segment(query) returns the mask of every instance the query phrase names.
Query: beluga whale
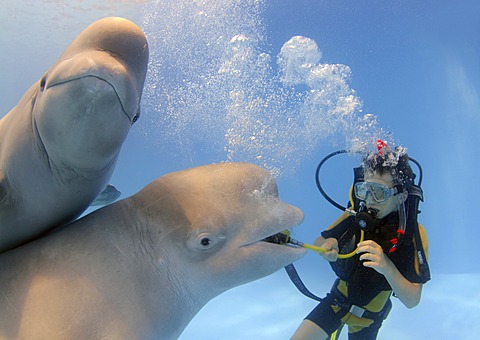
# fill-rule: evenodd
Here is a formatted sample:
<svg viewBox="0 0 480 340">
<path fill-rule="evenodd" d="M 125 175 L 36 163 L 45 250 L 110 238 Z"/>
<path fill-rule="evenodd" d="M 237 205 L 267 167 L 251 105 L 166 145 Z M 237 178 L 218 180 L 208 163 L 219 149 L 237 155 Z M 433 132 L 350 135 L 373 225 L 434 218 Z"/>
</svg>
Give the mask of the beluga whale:
<svg viewBox="0 0 480 340">
<path fill-rule="evenodd" d="M 303 216 L 301 210 L 280 200 L 275 179 L 265 170 L 250 163 L 219 163 L 185 170 L 164 175 L 151 183 L 134 195 L 106 206 L 43 237 L 4 253 L 0 257 L 0 339 L 176 339 L 197 312 L 212 298 L 236 286 L 264 277 L 301 258 L 307 249 L 264 242 L 267 237 L 301 223 Z"/>
<path fill-rule="evenodd" d="M 0 120 L 0 253 L 33 239 L 51 229 L 61 226 L 78 217 L 106 187 L 113 171 L 119 151 L 131 126 L 139 118 L 140 102 L 146 74 L 149 52 L 146 37 L 140 28 L 128 20 L 116 17 L 110 17 L 96 21 L 78 35 L 50 69 L 24 95 L 13 109 Z"/>
</svg>

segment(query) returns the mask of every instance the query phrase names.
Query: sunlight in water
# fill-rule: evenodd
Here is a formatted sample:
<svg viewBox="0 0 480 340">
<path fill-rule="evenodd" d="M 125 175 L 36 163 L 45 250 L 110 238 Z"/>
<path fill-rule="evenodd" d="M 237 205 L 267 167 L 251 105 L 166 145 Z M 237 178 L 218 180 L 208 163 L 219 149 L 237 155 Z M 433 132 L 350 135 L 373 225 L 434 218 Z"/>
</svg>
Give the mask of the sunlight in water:
<svg viewBox="0 0 480 340">
<path fill-rule="evenodd" d="M 277 174 L 291 172 L 300 161 L 311 154 L 320 145 L 326 143 L 358 152 L 373 145 L 372 140 L 389 138 L 379 126 L 377 117 L 371 114 L 362 114 L 360 100 L 348 83 L 351 72 L 347 65 L 321 63 L 322 54 L 315 41 L 306 37 L 296 36 L 285 42 L 277 57 L 266 51 L 266 27 L 261 18 L 264 2 L 256 0 L 240 1 L 213 1 L 158 1 L 145 7 L 143 14 L 143 27 L 147 34 L 151 48 L 151 60 L 144 96 L 144 110 L 153 111 L 149 134 L 161 143 L 168 139 L 188 150 L 200 145 L 206 153 L 212 154 L 217 150 L 225 150 L 215 161 L 227 160 L 256 162 Z M 178 136 L 189 136 L 189 143 Z"/>
</svg>

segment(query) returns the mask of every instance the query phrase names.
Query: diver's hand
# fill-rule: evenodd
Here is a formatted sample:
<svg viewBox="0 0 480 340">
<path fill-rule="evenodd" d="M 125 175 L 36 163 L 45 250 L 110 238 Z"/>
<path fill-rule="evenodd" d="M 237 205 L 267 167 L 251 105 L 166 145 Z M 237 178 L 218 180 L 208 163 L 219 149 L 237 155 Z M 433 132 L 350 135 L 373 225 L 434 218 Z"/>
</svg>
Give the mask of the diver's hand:
<svg viewBox="0 0 480 340">
<path fill-rule="evenodd" d="M 367 241 L 360 242 L 357 246 L 357 254 L 361 254 L 360 259 L 365 267 L 369 267 L 374 269 L 381 274 L 385 276 L 388 272 L 392 270 L 392 265 L 394 268 L 394 265 L 384 252 L 381 246 L 375 242 L 371 240 L 365 240 Z"/>
<path fill-rule="evenodd" d="M 338 241 L 334 238 L 330 238 L 326 239 L 322 237 L 320 237 L 315 240 L 314 245 L 323 248 L 327 249 L 326 250 L 325 252 L 319 253 L 323 258 L 330 262 L 335 262 L 338 258 Z"/>
<path fill-rule="evenodd" d="M 373 268 L 385 277 L 395 293 L 396 297 L 408 308 L 412 308 L 419 304 L 423 285 L 418 283 L 413 283 L 407 280 L 400 272 L 393 263 L 386 255 L 381 247 L 376 242 L 369 240 L 358 243 L 357 254 L 362 254 L 359 259 L 363 261 L 364 266 Z"/>
</svg>

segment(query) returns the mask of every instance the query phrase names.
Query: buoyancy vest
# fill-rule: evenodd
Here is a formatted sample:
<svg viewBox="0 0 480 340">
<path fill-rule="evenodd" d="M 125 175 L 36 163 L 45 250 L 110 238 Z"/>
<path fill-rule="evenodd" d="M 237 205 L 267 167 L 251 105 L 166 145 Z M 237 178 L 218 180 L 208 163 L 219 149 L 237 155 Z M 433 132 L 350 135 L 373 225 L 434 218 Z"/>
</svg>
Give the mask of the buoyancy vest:
<svg viewBox="0 0 480 340">
<path fill-rule="evenodd" d="M 391 288 L 385 277 L 374 269 L 363 266 L 359 258 L 359 254 L 347 259 L 340 259 L 330 263 L 331 267 L 339 278 L 347 283 L 348 291 L 348 297 L 351 303 L 360 306 L 366 305 L 381 292 L 391 290 Z M 422 278 L 418 270 L 418 265 L 415 264 L 416 252 L 414 232 L 414 228 L 407 226 L 402 242 L 393 253 L 385 252 L 404 277 L 411 282 L 424 283 L 430 278 Z M 346 253 L 352 251 L 357 245 L 360 235 L 360 231 L 354 222 L 355 217 L 346 215 L 345 218 L 338 220 L 338 224 L 334 225 L 330 228 L 321 233 L 324 238 L 328 238 L 332 237 L 338 240 L 340 253 Z M 364 239 L 369 239 L 374 241 L 380 245 L 385 244 L 392 236 L 396 234 L 398 223 L 398 214 L 394 212 L 379 221 L 376 227 L 371 230 L 365 231 Z M 426 240 L 422 240 L 424 247 L 426 247 Z"/>
</svg>

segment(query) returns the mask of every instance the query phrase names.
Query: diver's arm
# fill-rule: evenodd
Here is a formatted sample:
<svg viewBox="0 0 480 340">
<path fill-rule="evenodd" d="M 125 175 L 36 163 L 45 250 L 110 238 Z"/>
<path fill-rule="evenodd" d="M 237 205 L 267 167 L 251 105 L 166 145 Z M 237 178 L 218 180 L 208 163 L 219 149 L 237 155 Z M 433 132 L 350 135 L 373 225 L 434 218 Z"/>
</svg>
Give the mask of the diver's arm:
<svg viewBox="0 0 480 340">
<path fill-rule="evenodd" d="M 364 266 L 369 267 L 374 269 L 385 277 L 395 293 L 396 297 L 408 308 L 414 308 L 420 301 L 422 288 L 422 284 L 414 283 L 410 282 L 404 277 L 393 263 L 385 254 L 380 246 L 375 241 L 368 240 L 358 244 L 357 253 L 362 253 L 359 259 L 363 261 Z"/>
<path fill-rule="evenodd" d="M 323 252 L 318 253 L 325 259 L 330 262 L 335 262 L 338 258 L 338 241 L 334 238 L 329 238 L 325 239 L 322 235 L 314 241 L 314 245 L 318 247 L 325 248 L 326 250 L 327 251 Z"/>
<path fill-rule="evenodd" d="M 413 283 L 407 280 L 398 270 L 392 262 L 392 272 L 384 275 L 395 293 L 395 296 L 408 308 L 412 308 L 418 305 L 420 301 L 422 289 L 423 285 L 418 283 Z M 390 259 L 386 258 L 390 261 L 391 263 Z"/>
</svg>

